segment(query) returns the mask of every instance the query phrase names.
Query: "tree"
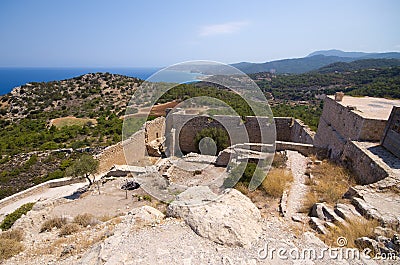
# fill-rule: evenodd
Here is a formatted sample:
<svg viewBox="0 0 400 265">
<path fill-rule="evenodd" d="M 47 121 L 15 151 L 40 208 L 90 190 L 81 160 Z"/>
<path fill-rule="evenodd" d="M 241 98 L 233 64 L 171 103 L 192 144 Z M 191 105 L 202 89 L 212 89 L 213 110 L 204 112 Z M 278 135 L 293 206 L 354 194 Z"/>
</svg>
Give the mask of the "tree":
<svg viewBox="0 0 400 265">
<path fill-rule="evenodd" d="M 218 153 L 223 150 L 229 146 L 230 146 L 230 139 L 228 134 L 226 130 L 221 128 L 205 128 L 203 129 L 197 133 L 194 139 L 195 145 L 199 150 L 199 144 L 201 140 L 202 139 L 207 137 L 212 139 L 215 143 L 217 148 L 217 153 Z"/>
<path fill-rule="evenodd" d="M 73 162 L 71 166 L 69 166 L 66 170 L 66 175 L 75 178 L 79 178 L 84 177 L 89 181 L 89 185 L 93 185 L 93 181 L 90 179 L 90 175 L 96 173 L 98 169 L 99 163 L 99 161 L 95 159 L 90 155 L 84 154 L 78 159 Z"/>
</svg>

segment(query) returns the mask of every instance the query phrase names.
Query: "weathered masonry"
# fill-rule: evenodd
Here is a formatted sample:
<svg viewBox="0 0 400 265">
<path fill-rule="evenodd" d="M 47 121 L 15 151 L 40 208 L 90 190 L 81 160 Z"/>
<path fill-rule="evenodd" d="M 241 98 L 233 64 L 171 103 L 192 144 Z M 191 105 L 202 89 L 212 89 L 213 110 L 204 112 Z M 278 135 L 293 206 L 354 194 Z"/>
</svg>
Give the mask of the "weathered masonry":
<svg viewBox="0 0 400 265">
<path fill-rule="evenodd" d="M 381 98 L 340 96 L 326 96 L 323 112 L 319 124 L 317 133 L 314 140 L 314 146 L 321 148 L 326 148 L 328 156 L 333 159 L 341 161 L 356 173 L 359 183 L 364 184 L 368 184 L 376 182 L 389 176 L 398 175 L 396 168 L 393 169 L 393 165 L 399 162 L 398 154 L 399 152 L 399 112 L 400 100 L 390 100 Z"/>
<path fill-rule="evenodd" d="M 400 107 L 393 107 L 389 120 L 387 125 L 381 142 L 382 146 L 391 152 L 399 158 L 400 158 Z"/>
</svg>

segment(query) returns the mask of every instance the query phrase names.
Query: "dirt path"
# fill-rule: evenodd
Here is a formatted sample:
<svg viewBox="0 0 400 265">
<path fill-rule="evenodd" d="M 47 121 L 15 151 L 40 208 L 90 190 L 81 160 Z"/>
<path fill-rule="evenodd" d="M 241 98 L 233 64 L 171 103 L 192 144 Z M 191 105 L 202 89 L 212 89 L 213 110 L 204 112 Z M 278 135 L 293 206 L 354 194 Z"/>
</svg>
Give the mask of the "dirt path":
<svg viewBox="0 0 400 265">
<path fill-rule="evenodd" d="M 80 188 L 87 184 L 83 182 L 81 183 L 77 183 L 53 188 L 49 188 L 44 191 L 42 190 L 36 193 L 17 200 L 9 204 L 4 207 L 0 208 L 0 222 L 4 217 L 5 215 L 12 212 L 24 204 L 31 202 L 36 202 L 40 200 L 55 199 L 64 197 L 70 195 Z"/>
<path fill-rule="evenodd" d="M 288 159 L 287 164 L 293 175 L 293 182 L 289 191 L 286 217 L 290 219 L 295 215 L 297 215 L 302 206 L 302 202 L 305 195 L 307 191 L 307 186 L 304 184 L 306 176 L 305 174 L 307 163 L 309 159 L 301 154 L 295 151 L 287 151 L 287 155 Z"/>
</svg>

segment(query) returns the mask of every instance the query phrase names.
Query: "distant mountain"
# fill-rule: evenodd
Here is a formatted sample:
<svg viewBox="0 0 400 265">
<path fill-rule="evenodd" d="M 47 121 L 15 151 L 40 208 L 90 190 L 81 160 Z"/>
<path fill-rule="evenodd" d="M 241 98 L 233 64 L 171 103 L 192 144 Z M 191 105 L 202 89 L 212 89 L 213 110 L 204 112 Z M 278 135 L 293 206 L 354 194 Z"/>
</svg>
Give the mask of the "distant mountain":
<svg viewBox="0 0 400 265">
<path fill-rule="evenodd" d="M 231 65 L 246 73 L 269 72 L 275 72 L 279 74 L 286 73 L 291 73 L 298 74 L 316 70 L 320 68 L 334 63 L 341 62 L 347 63 L 362 59 L 400 59 L 400 52 L 380 53 L 348 52 L 337 50 L 330 50 L 326 51 L 316 51 L 305 57 L 292 59 L 286 59 L 262 63 L 254 63 L 244 62 L 233 64 Z"/>
<path fill-rule="evenodd" d="M 315 55 L 315 56 L 300 58 L 290 59 L 286 59 L 274 61 L 263 63 L 250 63 L 244 62 L 236 64 L 231 65 L 246 73 L 268 72 L 285 73 L 293 73 L 298 74 L 307 72 L 318 69 L 329 64 L 337 62 L 349 62 L 355 59 L 349 58 L 333 56 Z"/>
<path fill-rule="evenodd" d="M 365 59 L 400 59 L 400 53 L 398 52 L 377 53 L 356 52 L 347 52 L 339 50 L 331 49 L 333 50 L 326 50 L 316 51 L 308 55 L 307 57 L 311 57 L 316 55 L 333 56 L 350 58 Z"/>
<path fill-rule="evenodd" d="M 321 68 L 317 70 L 315 70 L 315 72 L 322 73 L 343 72 L 347 72 L 365 69 L 376 69 L 383 68 L 400 66 L 400 60 L 398 59 L 361 59 L 363 60 L 358 60 L 350 62 L 338 62 L 330 64 Z"/>
<path fill-rule="evenodd" d="M 360 52 L 346 52 L 339 50 L 334 49 L 330 50 L 326 50 L 316 51 L 308 55 L 307 57 L 309 57 L 317 55 L 331 56 L 344 57 L 356 58 L 365 56 L 369 54 L 370 53 Z"/>
</svg>

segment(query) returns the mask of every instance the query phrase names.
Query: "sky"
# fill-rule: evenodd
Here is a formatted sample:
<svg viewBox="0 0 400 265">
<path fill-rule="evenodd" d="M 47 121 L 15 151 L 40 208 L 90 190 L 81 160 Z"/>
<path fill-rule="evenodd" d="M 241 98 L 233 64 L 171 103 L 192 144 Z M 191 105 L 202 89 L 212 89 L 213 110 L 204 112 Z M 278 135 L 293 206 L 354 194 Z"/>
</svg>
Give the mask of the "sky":
<svg viewBox="0 0 400 265">
<path fill-rule="evenodd" d="M 328 1 L 323 0 L 307 1 L 270 0 L 259 1 L 211 0 L 192 1 L 116 0 L 112 1 L 92 0 L 25 0 L 0 0 L 0 67 L 161 67 L 189 60 L 211 60 L 226 63 L 247 62 L 264 62 L 278 59 L 303 57 L 316 50 L 338 49 L 348 51 L 380 52 L 400 51 L 400 0 L 342 0 Z"/>
</svg>

